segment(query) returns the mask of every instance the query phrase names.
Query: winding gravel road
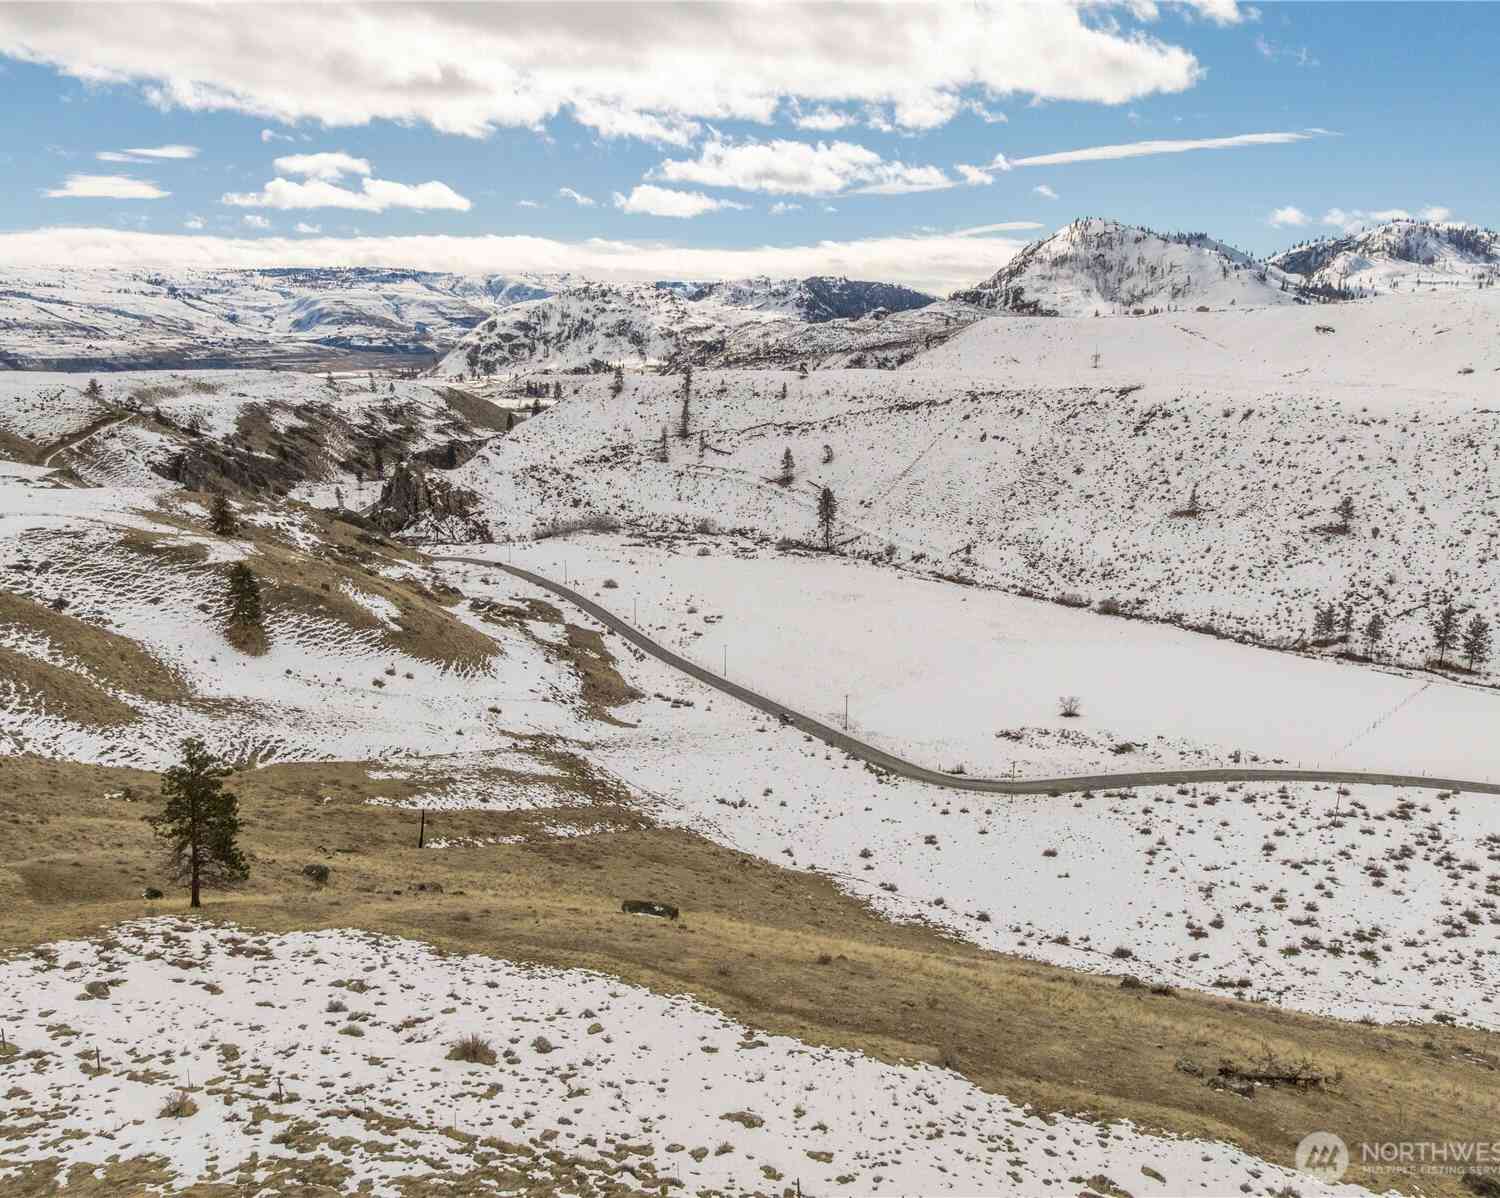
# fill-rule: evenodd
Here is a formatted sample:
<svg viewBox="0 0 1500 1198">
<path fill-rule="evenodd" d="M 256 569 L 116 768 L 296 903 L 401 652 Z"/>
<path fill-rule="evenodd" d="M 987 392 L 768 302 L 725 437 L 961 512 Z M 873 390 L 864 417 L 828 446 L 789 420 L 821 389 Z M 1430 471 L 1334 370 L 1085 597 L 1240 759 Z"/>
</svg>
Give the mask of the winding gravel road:
<svg viewBox="0 0 1500 1198">
<path fill-rule="evenodd" d="M 656 642 L 597 603 L 569 587 L 522 568 L 490 560 L 458 556 L 435 556 L 433 560 L 459 562 L 503 571 L 559 597 L 583 611 L 643 651 L 699 681 L 878 768 L 915 781 L 954 790 L 1017 795 L 1050 794 L 1140 786 L 1247 781 L 1344 783 L 1473 792 L 1500 795 L 1500 783 L 1407 774 L 1311 769 L 1238 767 L 1139 771 L 1027 779 L 982 778 L 947 773 L 907 761 L 708 670 Z"/>
</svg>

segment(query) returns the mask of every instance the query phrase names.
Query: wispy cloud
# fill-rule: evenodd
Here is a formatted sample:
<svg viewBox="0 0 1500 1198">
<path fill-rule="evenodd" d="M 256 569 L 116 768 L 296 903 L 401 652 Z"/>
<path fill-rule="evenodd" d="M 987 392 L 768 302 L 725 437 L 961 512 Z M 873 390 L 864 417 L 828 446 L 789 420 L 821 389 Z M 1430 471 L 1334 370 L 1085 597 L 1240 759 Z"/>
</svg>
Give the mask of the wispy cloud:
<svg viewBox="0 0 1500 1198">
<path fill-rule="evenodd" d="M 1054 200 L 1058 198 L 1058 193 L 1049 186 L 1045 184 L 1041 184 L 1036 186 L 1032 189 L 1034 193 L 1045 198 Z"/>
<path fill-rule="evenodd" d="M 133 148 L 120 151 L 100 151 L 95 155 L 98 160 L 113 163 L 134 163 L 169 160 L 186 160 L 196 158 L 200 151 L 197 146 L 174 144 L 148 148 Z"/>
<path fill-rule="evenodd" d="M 1062 165 L 1084 162 L 1106 161 L 1156 155 L 1257 146 L 1291 144 L 1333 134 L 1327 130 L 1310 128 L 1298 131 L 1252 133 L 1216 138 L 1194 139 L 1158 139 L 1083 148 L 1074 150 L 1012 158 L 999 154 L 991 165 L 991 169 L 1006 170 L 1023 167 Z"/>
<path fill-rule="evenodd" d="M 44 191 L 46 198 L 82 198 L 143 199 L 148 200 L 165 198 L 172 193 L 158 187 L 155 183 L 124 176 L 112 175 L 71 174 L 61 187 Z"/>
<path fill-rule="evenodd" d="M 580 207 L 593 207 L 597 204 L 594 199 L 581 193 L 570 187 L 560 187 L 557 193 L 560 198 L 568 199 Z"/>
</svg>

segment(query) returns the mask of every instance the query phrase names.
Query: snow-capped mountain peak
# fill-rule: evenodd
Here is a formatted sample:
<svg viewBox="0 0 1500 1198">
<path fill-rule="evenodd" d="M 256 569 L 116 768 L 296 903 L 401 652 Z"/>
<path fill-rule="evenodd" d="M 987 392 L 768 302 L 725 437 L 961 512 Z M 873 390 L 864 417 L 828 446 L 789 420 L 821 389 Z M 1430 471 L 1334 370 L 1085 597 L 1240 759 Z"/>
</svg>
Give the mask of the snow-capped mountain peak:
<svg viewBox="0 0 1500 1198">
<path fill-rule="evenodd" d="M 1027 246 L 1000 270 L 974 288 L 954 293 L 953 299 L 992 309 L 1027 315 L 1078 316 L 1107 315 L 1186 307 L 1268 306 L 1296 300 L 1280 271 L 1270 270 L 1247 255 L 1201 233 L 1164 233 L 1090 216 L 1072 222 L 1050 236 Z"/>
<path fill-rule="evenodd" d="M 1461 222 L 1431 222 L 1405 219 L 1395 220 L 1341 237 L 1320 239 L 1288 249 L 1270 259 L 1274 265 L 1313 284 L 1372 292 L 1410 290 L 1420 286 L 1443 287 L 1489 285 L 1500 279 L 1500 232 Z"/>
</svg>

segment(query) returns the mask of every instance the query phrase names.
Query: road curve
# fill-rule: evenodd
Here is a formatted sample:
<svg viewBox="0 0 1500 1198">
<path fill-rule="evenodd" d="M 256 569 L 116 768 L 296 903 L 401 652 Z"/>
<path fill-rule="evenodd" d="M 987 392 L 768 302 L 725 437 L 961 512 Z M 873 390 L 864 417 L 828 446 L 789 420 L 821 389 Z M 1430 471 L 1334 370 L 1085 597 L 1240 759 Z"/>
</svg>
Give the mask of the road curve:
<svg viewBox="0 0 1500 1198">
<path fill-rule="evenodd" d="M 492 560 L 444 555 L 432 558 L 500 570 L 551 593 L 579 608 L 643 651 L 699 681 L 882 770 L 915 781 L 954 790 L 1015 795 L 1054 794 L 1125 787 L 1249 781 L 1342 783 L 1500 794 L 1500 783 L 1405 774 L 1313 769 L 1236 767 L 1139 771 L 1025 779 L 982 778 L 948 773 L 907 761 L 715 673 L 661 645 L 597 603 L 569 587 L 528 570 Z"/>
</svg>

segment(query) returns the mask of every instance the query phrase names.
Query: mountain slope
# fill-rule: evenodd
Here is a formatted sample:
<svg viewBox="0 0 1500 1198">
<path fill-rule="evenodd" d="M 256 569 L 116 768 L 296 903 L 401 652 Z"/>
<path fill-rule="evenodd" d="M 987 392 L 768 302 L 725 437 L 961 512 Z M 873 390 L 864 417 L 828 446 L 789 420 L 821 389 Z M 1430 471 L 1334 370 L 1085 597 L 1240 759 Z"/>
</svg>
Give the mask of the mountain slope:
<svg viewBox="0 0 1500 1198">
<path fill-rule="evenodd" d="M 1305 641 L 1314 605 L 1349 602 L 1360 625 L 1378 608 L 1389 620 L 1383 652 L 1421 665 L 1429 648 L 1425 614 L 1431 594 L 1462 582 L 1461 602 L 1488 611 L 1500 603 L 1500 567 L 1491 551 L 1488 466 L 1500 450 L 1485 402 L 1500 365 L 1492 333 L 1500 299 L 1481 296 L 1407 297 L 1340 308 L 1334 326 L 1324 310 L 1292 306 L 1252 313 L 1193 313 L 1151 322 L 991 319 L 972 326 L 901 371 L 840 371 L 815 375 L 700 372 L 695 376 L 687 439 L 660 436 L 680 426 L 681 382 L 670 378 L 630 378 L 617 398 L 605 378 L 581 381 L 562 402 L 451 474 L 457 484 L 474 491 L 496 538 L 530 537 L 539 525 L 595 513 L 647 528 L 687 528 L 701 520 L 774 538 L 816 538 L 815 487 L 830 486 L 839 499 L 845 549 L 1045 596 L 1114 601 L 1133 613 L 1276 644 Z M 1345 495 L 1358 512 L 1352 532 L 1329 531 Z M 795 462 L 791 485 L 778 485 L 785 451 Z M 1202 511 L 1181 514 L 1196 486 Z M 1097 370 L 1090 355 L 1109 332 Z"/>
<path fill-rule="evenodd" d="M 1269 260 L 1278 268 L 1316 285 L 1355 288 L 1375 293 L 1441 287 L 1491 285 L 1500 279 L 1500 233 L 1473 225 L 1452 222 L 1440 223 L 1400 220 L 1340 238 L 1318 240 L 1277 254 Z"/>
<path fill-rule="evenodd" d="M 551 279 L 368 268 L 151 271 L 61 267 L 0 269 L 0 369 L 110 370 L 114 369 L 292 365 L 311 368 L 327 365 L 423 364 L 501 307 L 550 294 L 556 285 Z"/>
<path fill-rule="evenodd" d="M 1099 218 L 1083 218 L 1026 247 L 991 277 L 971 289 L 954 293 L 952 299 L 989 309 L 1027 315 L 1066 316 L 1110 315 L 1146 310 L 1205 306 L 1215 308 L 1277 305 L 1293 302 L 1294 296 L 1283 289 L 1280 273 L 1266 270 L 1248 256 L 1202 234 L 1164 234 Z"/>
<path fill-rule="evenodd" d="M 868 336 L 887 315 L 920 312 L 933 304 L 932 297 L 896 285 L 815 276 L 804 280 L 754 279 L 716 283 L 582 284 L 550 297 L 500 311 L 469 334 L 443 361 L 438 372 L 447 376 L 506 374 L 526 371 L 595 372 L 620 364 L 633 368 L 684 361 L 699 365 L 769 358 L 783 362 L 800 358 L 795 341 L 805 331 L 814 334 L 827 353 L 882 339 Z M 778 344 L 775 352 L 764 354 L 743 342 L 747 333 L 753 346 L 768 336 Z M 862 323 L 843 336 L 831 330 Z"/>
</svg>

